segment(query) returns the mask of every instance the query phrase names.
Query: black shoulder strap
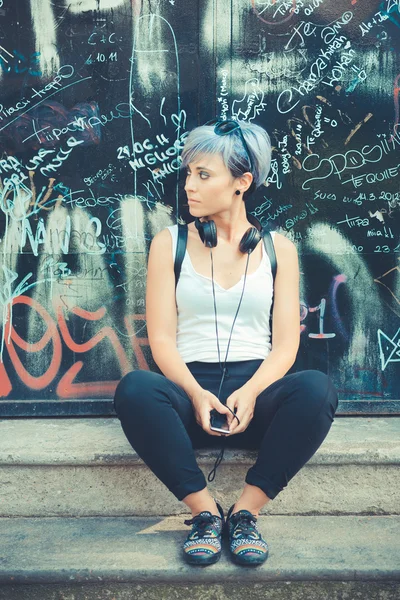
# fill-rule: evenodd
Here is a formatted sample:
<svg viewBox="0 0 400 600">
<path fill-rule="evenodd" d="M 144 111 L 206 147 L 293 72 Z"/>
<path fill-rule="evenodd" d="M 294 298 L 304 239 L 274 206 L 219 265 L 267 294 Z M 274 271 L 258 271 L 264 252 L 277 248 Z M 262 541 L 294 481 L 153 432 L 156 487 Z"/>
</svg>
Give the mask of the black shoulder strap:
<svg viewBox="0 0 400 600">
<path fill-rule="evenodd" d="M 186 249 L 188 232 L 188 226 L 185 224 L 178 224 L 178 230 L 177 245 L 174 265 L 175 279 L 175 288 L 179 279 L 181 268 Z M 263 235 L 263 239 L 266 251 L 270 259 L 272 275 L 274 281 L 276 276 L 277 266 L 276 255 L 271 234 L 269 231 L 264 231 Z"/>
<path fill-rule="evenodd" d="M 179 278 L 181 270 L 181 266 L 183 261 L 186 249 L 188 233 L 188 228 L 187 224 L 178 224 L 178 231 L 177 244 L 174 264 L 175 280 L 175 288 L 176 288 Z"/>
<path fill-rule="evenodd" d="M 273 286 L 274 284 L 276 275 L 277 267 L 277 263 L 275 250 L 271 233 L 268 231 L 263 231 L 263 237 L 265 248 L 270 260 L 271 265 L 271 269 L 273 281 Z M 269 323 L 271 335 L 271 344 L 272 342 L 272 321 L 274 300 L 275 294 L 273 293 L 271 306 L 270 313 L 270 318 Z"/>
<path fill-rule="evenodd" d="M 277 269 L 277 263 L 275 250 L 271 233 L 268 231 L 264 231 L 263 237 L 265 248 L 270 260 L 273 279 L 275 282 L 275 278 Z"/>
</svg>

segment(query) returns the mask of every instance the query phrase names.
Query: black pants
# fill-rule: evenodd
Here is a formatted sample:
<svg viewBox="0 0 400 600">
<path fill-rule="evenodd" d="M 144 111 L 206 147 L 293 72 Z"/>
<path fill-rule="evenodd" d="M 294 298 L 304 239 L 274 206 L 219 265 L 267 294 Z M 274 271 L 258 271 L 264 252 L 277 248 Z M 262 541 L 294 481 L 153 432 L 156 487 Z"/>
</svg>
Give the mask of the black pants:
<svg viewBox="0 0 400 600">
<path fill-rule="evenodd" d="M 257 462 L 248 470 L 245 481 L 262 489 L 269 498 L 273 499 L 316 452 L 329 432 L 338 404 L 337 393 L 329 377 L 320 371 L 309 370 L 287 375 L 271 384 L 257 397 L 253 418 L 245 431 L 225 438 L 208 435 L 196 422 L 191 401 L 182 388 L 161 374 L 138 369 L 124 376 L 117 387 L 114 400 L 115 409 L 125 434 L 132 447 L 152 471 L 179 500 L 206 487 L 206 480 L 195 459 L 194 448 L 220 447 L 223 442 L 227 448 L 243 448 L 259 450 Z M 227 363 L 228 377 L 223 384 L 220 399 L 224 403 L 228 396 L 250 379 L 263 361 L 259 359 Z M 192 362 L 187 365 L 194 377 L 203 388 L 217 395 L 221 378 L 219 363 Z"/>
</svg>

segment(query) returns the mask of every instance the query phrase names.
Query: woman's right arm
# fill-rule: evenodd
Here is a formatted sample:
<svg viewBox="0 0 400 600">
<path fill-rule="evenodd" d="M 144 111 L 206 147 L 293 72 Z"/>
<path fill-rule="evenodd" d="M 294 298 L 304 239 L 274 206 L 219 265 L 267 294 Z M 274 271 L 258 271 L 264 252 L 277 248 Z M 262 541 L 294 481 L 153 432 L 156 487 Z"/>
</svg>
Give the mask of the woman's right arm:
<svg viewBox="0 0 400 600">
<path fill-rule="evenodd" d="M 193 376 L 181 357 L 177 349 L 176 343 L 177 313 L 175 297 L 175 279 L 172 249 L 172 239 L 169 231 L 165 229 L 156 234 L 151 243 L 148 261 L 146 297 L 146 314 L 148 338 L 154 360 L 164 375 L 184 389 L 192 400 L 194 394 L 202 389 Z"/>
<path fill-rule="evenodd" d="M 169 231 L 165 229 L 156 234 L 151 243 L 148 261 L 146 296 L 146 315 L 148 339 L 154 360 L 164 375 L 183 389 L 191 399 L 195 412 L 197 422 L 209 435 L 219 435 L 209 429 L 210 410 L 214 408 L 230 417 L 230 410 L 219 401 L 215 395 L 201 387 L 193 376 L 178 352 L 176 343 L 177 315 L 175 292 L 175 278 L 172 251 L 172 239 Z"/>
</svg>

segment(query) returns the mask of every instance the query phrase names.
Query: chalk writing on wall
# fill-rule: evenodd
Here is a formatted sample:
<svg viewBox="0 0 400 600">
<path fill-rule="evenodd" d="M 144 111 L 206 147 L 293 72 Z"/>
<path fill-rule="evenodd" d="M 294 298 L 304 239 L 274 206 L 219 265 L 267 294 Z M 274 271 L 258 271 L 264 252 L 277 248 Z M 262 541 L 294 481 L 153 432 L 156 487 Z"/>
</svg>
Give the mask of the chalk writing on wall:
<svg viewBox="0 0 400 600">
<path fill-rule="evenodd" d="M 180 154 L 190 129 L 214 117 L 258 123 L 269 131 L 273 144 L 271 170 L 265 183 L 249 200 L 249 210 L 267 227 L 285 234 L 297 245 L 301 263 L 300 351 L 295 368 L 317 368 L 329 373 L 339 390 L 341 399 L 397 400 L 400 378 L 400 241 L 399 234 L 400 194 L 398 185 L 400 170 L 400 3 L 396 0 L 363 2 L 352 0 L 222 0 L 201 2 L 201 10 L 193 10 L 193 3 L 119 0 L 74 0 L 67 3 L 31 0 L 0 1 L 0 147 L 0 282 L 1 326 L 0 396 L 4 399 L 111 398 L 121 376 L 134 368 L 154 369 L 146 331 L 145 296 L 147 255 L 150 241 L 157 231 L 178 221 L 192 220 L 185 206 Z"/>
</svg>

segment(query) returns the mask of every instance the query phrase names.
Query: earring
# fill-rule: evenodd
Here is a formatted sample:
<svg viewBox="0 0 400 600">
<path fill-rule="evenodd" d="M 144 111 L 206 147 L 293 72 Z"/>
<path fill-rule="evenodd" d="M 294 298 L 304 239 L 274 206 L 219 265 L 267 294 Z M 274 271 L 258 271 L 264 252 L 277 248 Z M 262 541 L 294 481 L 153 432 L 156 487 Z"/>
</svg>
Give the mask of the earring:
<svg viewBox="0 0 400 600">
<path fill-rule="evenodd" d="M 236 190 L 235 194 L 238 195 L 242 194 L 241 193 L 240 190 Z"/>
</svg>

